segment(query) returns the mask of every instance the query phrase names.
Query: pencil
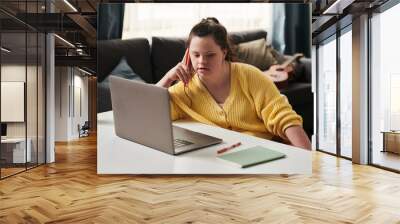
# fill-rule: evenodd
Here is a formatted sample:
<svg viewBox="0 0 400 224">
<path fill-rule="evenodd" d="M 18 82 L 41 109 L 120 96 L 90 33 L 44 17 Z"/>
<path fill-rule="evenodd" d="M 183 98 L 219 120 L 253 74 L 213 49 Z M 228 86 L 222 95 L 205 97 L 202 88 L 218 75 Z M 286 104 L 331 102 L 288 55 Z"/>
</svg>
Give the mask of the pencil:
<svg viewBox="0 0 400 224">
<path fill-rule="evenodd" d="M 219 154 L 220 154 L 228 151 L 237 147 L 241 145 L 241 142 L 237 142 L 239 143 L 236 143 L 232 145 L 221 149 L 216 152 Z"/>
</svg>

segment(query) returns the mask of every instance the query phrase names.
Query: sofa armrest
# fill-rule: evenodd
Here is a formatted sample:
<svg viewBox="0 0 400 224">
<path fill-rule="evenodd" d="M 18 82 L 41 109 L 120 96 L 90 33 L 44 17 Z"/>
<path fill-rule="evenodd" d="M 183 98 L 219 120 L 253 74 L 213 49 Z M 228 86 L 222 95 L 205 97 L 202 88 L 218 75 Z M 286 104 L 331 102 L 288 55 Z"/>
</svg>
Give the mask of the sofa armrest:
<svg viewBox="0 0 400 224">
<path fill-rule="evenodd" d="M 120 61 L 122 57 L 126 58 L 127 62 L 134 72 L 147 82 L 155 82 L 152 73 L 152 68 L 150 58 L 150 46 L 148 40 L 144 38 L 134 38 L 132 39 L 120 40 L 120 39 L 100 41 L 99 40 L 97 48 L 98 58 L 98 82 L 102 82 L 104 80 L 108 77 L 110 73 Z"/>
<path fill-rule="evenodd" d="M 290 80 L 292 82 L 302 82 L 311 83 L 311 60 L 312 59 L 303 57 L 294 63 L 294 68 L 293 75 Z M 291 55 L 284 55 L 284 60 L 287 60 L 291 58 Z"/>
<path fill-rule="evenodd" d="M 313 107 L 314 109 L 313 102 L 313 94 L 311 90 L 311 83 L 303 82 L 297 82 L 295 83 L 290 83 L 286 88 L 280 89 L 280 92 L 286 96 L 294 111 L 300 115 L 303 119 L 303 127 L 310 138 L 313 133 Z"/>
<path fill-rule="evenodd" d="M 108 111 L 112 110 L 111 99 L 110 89 L 109 84 L 109 80 L 108 78 L 99 83 L 98 81 L 97 86 L 97 113 L 105 112 Z"/>
<path fill-rule="evenodd" d="M 299 81 L 308 82 L 306 83 L 311 83 L 312 79 L 312 72 L 311 59 L 309 58 L 301 58 L 299 61 L 299 65 L 303 67 L 303 79 Z"/>
</svg>

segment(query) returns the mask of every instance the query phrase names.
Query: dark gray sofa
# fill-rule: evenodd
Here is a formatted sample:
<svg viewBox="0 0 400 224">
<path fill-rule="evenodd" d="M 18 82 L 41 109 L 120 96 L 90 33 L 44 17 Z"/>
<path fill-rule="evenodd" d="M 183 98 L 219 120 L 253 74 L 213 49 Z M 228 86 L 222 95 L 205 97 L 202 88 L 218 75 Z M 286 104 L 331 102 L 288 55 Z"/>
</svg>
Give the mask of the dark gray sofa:
<svg viewBox="0 0 400 224">
<path fill-rule="evenodd" d="M 177 64 L 182 58 L 186 49 L 184 38 L 151 37 L 151 46 L 147 39 L 143 38 L 139 38 L 123 40 L 113 40 L 99 41 L 97 49 L 98 55 L 98 89 L 97 104 L 98 112 L 103 112 L 111 110 L 111 103 L 108 80 L 107 78 L 114 67 L 118 65 L 122 57 L 125 57 L 128 64 L 136 74 L 140 75 L 142 79 L 149 83 L 156 83 L 163 77 L 166 72 Z M 290 81 L 289 85 L 280 91 L 287 96 L 295 111 L 303 117 L 304 122 L 303 127 L 310 136 L 313 131 L 313 96 L 311 90 L 311 60 L 308 58 L 303 58 L 296 64 L 294 79 Z M 266 38 L 267 34 L 264 30 L 252 30 L 254 31 L 230 33 L 231 40 L 235 44 L 237 44 L 262 38 Z"/>
</svg>

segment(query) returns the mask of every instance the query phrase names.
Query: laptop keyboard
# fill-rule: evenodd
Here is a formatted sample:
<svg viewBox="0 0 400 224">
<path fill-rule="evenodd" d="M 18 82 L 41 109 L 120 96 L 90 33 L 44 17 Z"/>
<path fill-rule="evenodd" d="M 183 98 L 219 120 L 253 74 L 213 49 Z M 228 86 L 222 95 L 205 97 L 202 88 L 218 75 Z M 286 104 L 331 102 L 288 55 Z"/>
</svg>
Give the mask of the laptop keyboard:
<svg viewBox="0 0 400 224">
<path fill-rule="evenodd" d="M 184 140 L 180 139 L 174 139 L 174 147 L 177 148 L 189 145 L 194 144 L 194 143 Z"/>
</svg>

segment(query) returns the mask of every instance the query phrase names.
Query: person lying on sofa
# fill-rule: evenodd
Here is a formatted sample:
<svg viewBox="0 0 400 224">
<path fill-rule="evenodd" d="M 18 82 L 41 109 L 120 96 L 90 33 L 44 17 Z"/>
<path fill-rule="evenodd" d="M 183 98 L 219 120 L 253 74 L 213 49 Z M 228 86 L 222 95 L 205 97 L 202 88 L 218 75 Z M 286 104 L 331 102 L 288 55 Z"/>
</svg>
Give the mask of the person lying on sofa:
<svg viewBox="0 0 400 224">
<path fill-rule="evenodd" d="M 294 111 L 284 95 L 281 95 L 274 83 L 258 69 L 251 65 L 238 62 L 232 62 L 232 50 L 229 43 L 226 28 L 214 18 L 208 18 L 202 20 L 191 29 L 187 43 L 188 48 L 182 61 L 166 73 L 156 85 L 161 87 L 168 88 L 171 98 L 171 115 L 173 120 L 189 118 L 199 122 L 214 125 L 268 139 L 278 136 L 283 139 L 288 141 L 294 146 L 310 150 L 311 143 L 302 127 L 302 118 Z M 170 86 L 175 80 L 181 80 L 177 84 Z"/>
<path fill-rule="evenodd" d="M 272 46 L 267 44 L 266 37 L 258 39 L 233 45 L 235 60 L 233 61 L 241 62 L 252 65 L 260 69 L 266 75 L 276 84 L 278 88 L 283 88 L 287 86 L 289 80 L 294 80 L 298 78 L 292 63 L 296 62 L 299 58 L 303 56 L 302 54 L 296 54 L 292 56 L 285 56 L 277 51 Z"/>
</svg>

